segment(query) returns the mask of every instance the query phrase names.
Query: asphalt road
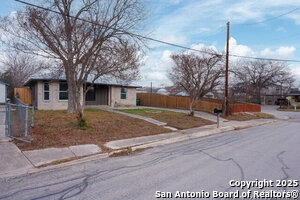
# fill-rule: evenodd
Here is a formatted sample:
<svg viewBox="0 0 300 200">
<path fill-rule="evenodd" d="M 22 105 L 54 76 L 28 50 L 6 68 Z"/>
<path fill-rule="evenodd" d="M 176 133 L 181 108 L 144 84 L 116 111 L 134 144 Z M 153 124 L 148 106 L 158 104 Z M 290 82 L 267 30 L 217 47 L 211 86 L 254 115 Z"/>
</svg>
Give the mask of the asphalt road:
<svg viewBox="0 0 300 200">
<path fill-rule="evenodd" d="M 241 194 L 247 190 L 229 186 L 229 180 L 243 181 L 270 180 L 276 182 L 276 180 L 300 180 L 300 113 L 291 113 L 293 119 L 248 129 L 239 130 L 203 138 L 157 147 L 131 156 L 111 158 L 85 163 L 70 167 L 28 176 L 0 179 L 0 199 L 139 199 L 155 199 L 156 191 L 172 192 L 174 197 L 176 191 L 188 191 L 197 192 L 208 191 L 212 200 L 212 191 L 229 192 L 239 190 Z M 299 187 L 275 187 L 263 188 L 269 190 L 299 190 Z M 256 187 L 251 187 L 252 191 L 263 191 Z"/>
</svg>

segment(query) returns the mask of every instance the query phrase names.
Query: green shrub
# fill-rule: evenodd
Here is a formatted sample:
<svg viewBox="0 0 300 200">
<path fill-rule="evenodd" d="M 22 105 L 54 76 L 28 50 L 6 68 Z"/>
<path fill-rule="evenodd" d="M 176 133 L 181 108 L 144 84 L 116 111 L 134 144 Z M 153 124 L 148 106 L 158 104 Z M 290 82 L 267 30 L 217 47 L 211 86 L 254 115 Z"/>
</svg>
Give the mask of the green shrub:
<svg viewBox="0 0 300 200">
<path fill-rule="evenodd" d="M 86 130 L 87 128 L 87 123 L 85 119 L 83 118 L 81 118 L 78 123 L 78 125 L 82 130 Z"/>
</svg>

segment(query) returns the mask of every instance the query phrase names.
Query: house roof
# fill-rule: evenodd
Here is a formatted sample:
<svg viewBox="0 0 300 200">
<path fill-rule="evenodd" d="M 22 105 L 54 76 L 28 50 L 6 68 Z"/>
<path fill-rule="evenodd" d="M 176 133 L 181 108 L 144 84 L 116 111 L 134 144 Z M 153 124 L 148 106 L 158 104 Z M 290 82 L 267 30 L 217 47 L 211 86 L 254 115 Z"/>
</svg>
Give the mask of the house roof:
<svg viewBox="0 0 300 200">
<path fill-rule="evenodd" d="M 168 95 L 168 91 L 166 89 L 162 88 L 160 89 L 155 93 L 159 94 Z"/>
<path fill-rule="evenodd" d="M 187 92 L 183 91 L 176 93 L 175 96 L 189 96 L 189 94 Z"/>
<path fill-rule="evenodd" d="M 132 84 L 129 84 L 122 80 L 118 79 L 114 77 L 108 76 L 102 76 L 95 81 L 94 84 L 101 85 L 105 85 L 120 86 L 129 87 L 140 88 L 141 86 L 136 85 Z M 66 81 L 65 75 L 60 75 L 48 73 L 48 74 L 39 75 L 39 76 L 30 77 L 26 82 L 24 85 L 27 86 L 31 85 L 33 82 L 38 81 L 48 81 L 52 80 L 59 81 Z M 92 82 L 92 77 L 89 77 L 87 82 L 90 83 Z"/>
<path fill-rule="evenodd" d="M 300 95 L 300 91 L 296 90 L 295 90 L 293 91 L 292 91 L 288 94 L 289 96 Z"/>
<path fill-rule="evenodd" d="M 4 82 L 0 81 L 0 84 L 3 84 L 8 86 L 10 84 L 8 84 Z"/>
</svg>

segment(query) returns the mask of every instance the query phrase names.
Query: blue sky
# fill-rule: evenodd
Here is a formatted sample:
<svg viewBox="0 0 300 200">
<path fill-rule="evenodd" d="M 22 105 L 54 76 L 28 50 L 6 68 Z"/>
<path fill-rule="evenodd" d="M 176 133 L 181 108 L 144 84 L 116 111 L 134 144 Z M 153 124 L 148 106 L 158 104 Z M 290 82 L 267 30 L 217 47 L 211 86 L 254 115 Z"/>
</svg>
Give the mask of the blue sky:
<svg viewBox="0 0 300 200">
<path fill-rule="evenodd" d="M 232 54 L 262 57 L 272 58 L 293 59 L 300 60 L 300 9 L 289 14 L 267 22 L 253 25 L 244 25 L 258 22 L 283 14 L 300 6 L 299 0 L 242 0 L 238 1 L 234 0 L 147 0 L 146 5 L 149 11 L 149 17 L 146 23 L 146 28 L 145 32 L 150 33 L 150 37 L 182 45 L 199 49 L 204 46 L 212 46 L 220 51 L 224 51 L 226 36 L 226 22 L 230 21 L 231 25 L 230 34 L 230 49 Z M 178 52 L 182 50 L 153 42 L 149 42 L 149 49 L 144 60 L 145 65 L 142 68 L 142 80 L 137 82 L 143 86 L 148 85 L 152 82 L 154 86 L 169 85 L 170 83 L 166 75 L 172 64 L 169 57 L 172 52 Z M 8 15 L 20 5 L 12 0 L 1 0 L 0 5 L 0 16 Z M 288 63 L 291 70 L 294 74 L 298 81 L 300 81 L 300 63 Z"/>
</svg>

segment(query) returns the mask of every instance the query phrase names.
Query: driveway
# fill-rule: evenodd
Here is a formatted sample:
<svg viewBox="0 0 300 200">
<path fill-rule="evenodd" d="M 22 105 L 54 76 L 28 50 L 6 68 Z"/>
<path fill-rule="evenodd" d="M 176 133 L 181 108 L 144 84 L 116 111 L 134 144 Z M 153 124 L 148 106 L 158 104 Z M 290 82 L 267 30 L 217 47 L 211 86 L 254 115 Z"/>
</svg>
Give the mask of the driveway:
<svg viewBox="0 0 300 200">
<path fill-rule="evenodd" d="M 169 192 L 184 191 L 200 192 L 205 191 L 211 194 L 213 190 L 221 192 L 230 191 L 248 191 L 237 187 L 229 187 L 229 180 L 242 181 L 269 180 L 273 181 L 280 180 L 300 180 L 300 161 L 299 150 L 300 136 L 299 132 L 300 126 L 300 121 L 283 120 L 276 123 L 207 137 L 161 146 L 136 154 L 129 156 L 112 158 L 89 162 L 61 169 L 25 176 L 6 179 L 0 179 L 0 199 L 102 199 L 154 199 L 157 191 Z M 265 190 L 299 190 L 299 187 L 285 188 L 284 187 L 264 187 Z M 257 187 L 251 187 L 251 191 L 263 191 Z M 300 113 L 298 113 L 294 119 L 300 119 Z"/>
<path fill-rule="evenodd" d="M 271 114 L 275 115 L 276 118 L 279 119 L 296 119 L 300 116 L 299 115 L 300 112 L 284 111 L 279 111 L 276 109 L 280 107 L 276 105 L 262 105 L 262 112 Z"/>
</svg>

